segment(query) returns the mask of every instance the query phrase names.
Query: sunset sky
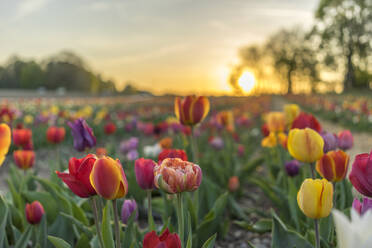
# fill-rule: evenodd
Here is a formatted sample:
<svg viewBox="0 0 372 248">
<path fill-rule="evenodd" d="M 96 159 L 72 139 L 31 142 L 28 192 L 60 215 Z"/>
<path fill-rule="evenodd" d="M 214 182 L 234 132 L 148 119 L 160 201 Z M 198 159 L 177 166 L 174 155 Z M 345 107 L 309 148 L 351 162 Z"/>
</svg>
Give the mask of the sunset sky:
<svg viewBox="0 0 372 248">
<path fill-rule="evenodd" d="M 185 94 L 191 92 L 221 94 L 231 92 L 227 80 L 231 66 L 237 63 L 237 51 L 240 46 L 256 42 L 262 42 L 269 35 L 282 27 L 301 25 L 305 27 L 311 25 L 318 0 L 200 0 L 196 1 L 184 0 L 54 0 L 18 0 L 12 1 L 0 0 L 0 63 L 6 62 L 10 55 L 16 54 L 23 58 L 33 58 L 40 59 L 65 49 L 73 51 L 84 58 L 93 70 L 115 80 L 119 90 L 127 80 L 135 82 L 137 87 L 159 93 L 169 92 Z"/>
</svg>

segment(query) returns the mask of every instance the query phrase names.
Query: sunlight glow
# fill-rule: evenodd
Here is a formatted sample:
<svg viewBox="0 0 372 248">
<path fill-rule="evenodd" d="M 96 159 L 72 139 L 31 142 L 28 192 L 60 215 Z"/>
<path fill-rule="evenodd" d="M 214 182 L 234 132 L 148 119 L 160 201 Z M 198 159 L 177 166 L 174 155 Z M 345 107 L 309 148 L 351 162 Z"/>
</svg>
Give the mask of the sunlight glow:
<svg viewBox="0 0 372 248">
<path fill-rule="evenodd" d="M 238 84 L 242 89 L 245 93 L 249 93 L 254 87 L 256 82 L 253 73 L 246 71 L 240 77 L 238 81 Z"/>
</svg>

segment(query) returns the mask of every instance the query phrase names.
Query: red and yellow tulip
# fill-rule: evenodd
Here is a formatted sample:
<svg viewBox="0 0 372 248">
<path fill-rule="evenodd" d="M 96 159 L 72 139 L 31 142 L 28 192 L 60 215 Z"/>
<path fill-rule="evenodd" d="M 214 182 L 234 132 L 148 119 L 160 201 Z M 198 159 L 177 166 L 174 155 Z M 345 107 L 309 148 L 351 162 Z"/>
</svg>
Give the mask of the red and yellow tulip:
<svg viewBox="0 0 372 248">
<path fill-rule="evenodd" d="M 340 150 L 336 151 L 331 151 L 323 155 L 321 159 L 317 161 L 316 168 L 316 169 L 321 176 L 329 181 L 336 182 L 340 181 L 344 179 L 348 170 L 348 167 L 349 157 L 344 151 Z"/>
<path fill-rule="evenodd" d="M 202 121 L 206 117 L 208 113 L 210 108 L 210 104 L 208 98 L 204 96 L 187 96 L 182 100 L 178 97 L 175 98 L 175 113 L 177 117 L 181 124 L 186 125 L 192 126 L 197 124 Z"/>
</svg>

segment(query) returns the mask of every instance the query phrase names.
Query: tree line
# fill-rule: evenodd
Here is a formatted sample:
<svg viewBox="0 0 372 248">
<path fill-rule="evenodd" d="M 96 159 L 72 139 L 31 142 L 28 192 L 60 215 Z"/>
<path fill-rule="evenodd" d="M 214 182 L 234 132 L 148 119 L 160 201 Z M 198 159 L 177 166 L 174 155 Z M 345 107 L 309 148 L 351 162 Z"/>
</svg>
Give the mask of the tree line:
<svg viewBox="0 0 372 248">
<path fill-rule="evenodd" d="M 278 81 L 285 86 L 287 93 L 293 93 L 295 85 L 307 84 L 311 91 L 319 91 L 321 85 L 328 90 L 334 90 L 336 83 L 342 84 L 344 92 L 357 88 L 371 88 L 372 84 L 372 0 L 320 0 L 315 13 L 315 24 L 309 31 L 298 27 L 283 29 L 272 35 L 261 45 L 256 44 L 245 46 L 239 50 L 240 63 L 233 68 L 230 77 L 230 83 L 238 94 L 242 92 L 241 88 L 238 83 L 239 78 L 245 70 L 249 70 L 255 74 L 255 78 L 261 85 L 268 84 L 273 81 Z M 329 76 L 333 74 L 342 74 L 341 78 Z"/>
</svg>

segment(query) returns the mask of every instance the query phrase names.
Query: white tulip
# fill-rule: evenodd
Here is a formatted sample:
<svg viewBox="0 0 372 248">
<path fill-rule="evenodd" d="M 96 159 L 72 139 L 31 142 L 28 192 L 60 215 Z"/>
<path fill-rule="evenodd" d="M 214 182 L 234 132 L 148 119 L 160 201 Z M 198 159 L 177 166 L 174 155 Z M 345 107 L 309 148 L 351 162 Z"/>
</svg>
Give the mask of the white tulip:
<svg viewBox="0 0 372 248">
<path fill-rule="evenodd" d="M 353 209 L 351 211 L 351 220 L 345 215 L 341 211 L 335 210 L 332 211 L 336 229 L 338 248 L 372 248 L 372 210 L 368 211 L 361 216 Z"/>
</svg>

